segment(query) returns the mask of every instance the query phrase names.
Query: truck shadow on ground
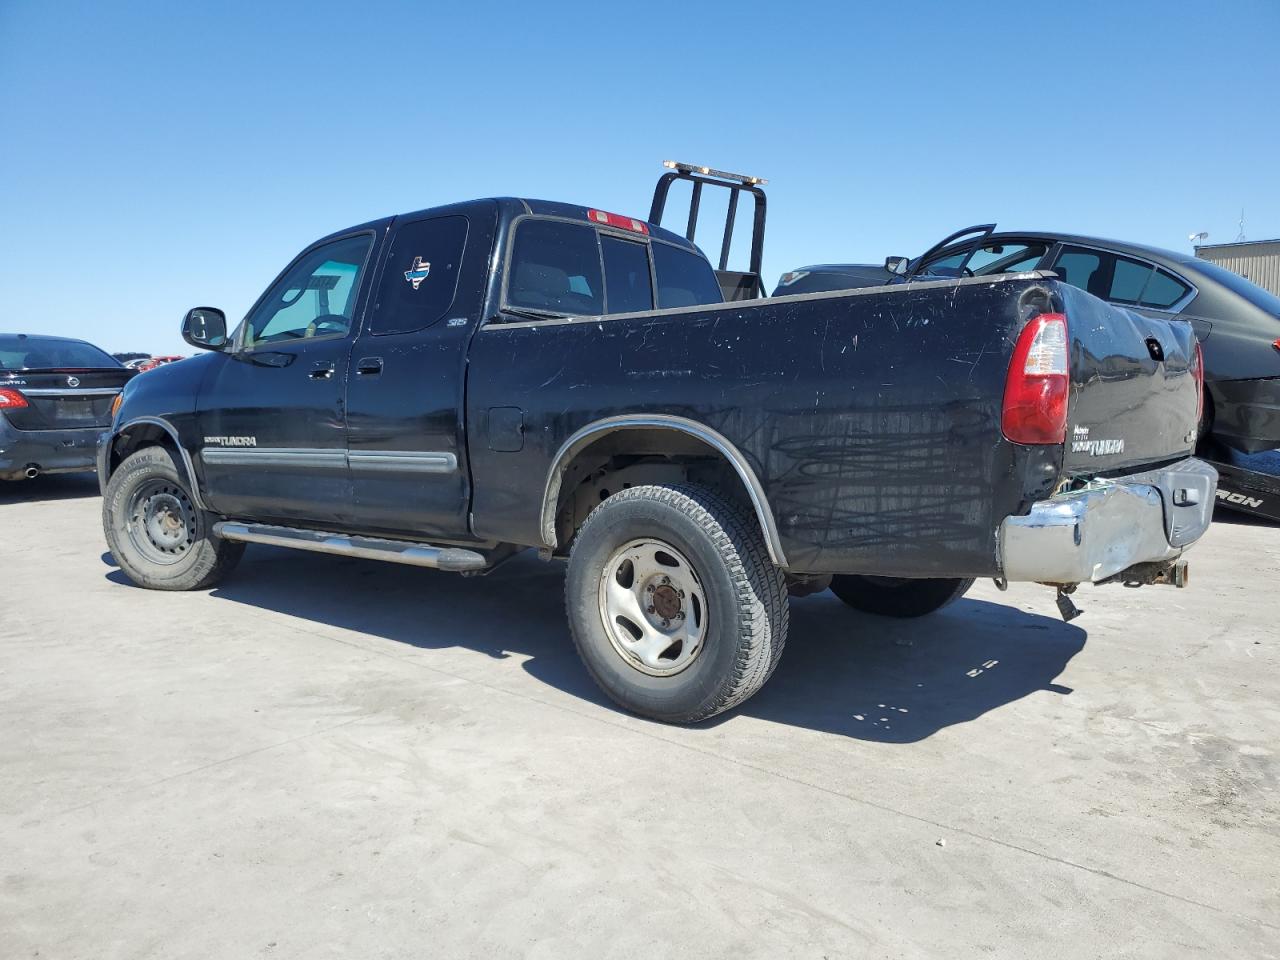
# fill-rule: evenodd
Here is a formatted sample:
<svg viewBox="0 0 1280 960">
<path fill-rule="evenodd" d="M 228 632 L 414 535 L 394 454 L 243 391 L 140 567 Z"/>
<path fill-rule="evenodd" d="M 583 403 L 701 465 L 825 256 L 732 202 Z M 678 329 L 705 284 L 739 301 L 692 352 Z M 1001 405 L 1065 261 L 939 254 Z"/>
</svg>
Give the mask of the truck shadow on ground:
<svg viewBox="0 0 1280 960">
<path fill-rule="evenodd" d="M 1041 690 L 1069 696 L 1072 690 L 1054 682 L 1072 658 L 1083 649 L 1088 635 L 1081 628 L 1003 604 L 965 598 L 930 616 L 908 621 L 854 612 L 829 593 L 791 601 L 790 642 L 772 679 L 741 711 L 760 718 L 876 742 L 909 743 L 923 740 L 945 727 L 972 721 L 981 715 Z"/>
<path fill-rule="evenodd" d="M 0 481 L 0 505 L 39 501 L 53 501 L 99 497 L 99 490 L 96 472 L 42 475 L 30 480 Z"/>
<path fill-rule="evenodd" d="M 742 707 L 706 724 L 711 727 L 741 714 L 870 741 L 893 743 L 917 742 L 948 726 L 966 722 L 1037 691 L 1072 692 L 1053 682 L 1086 641 L 1084 630 L 1006 605 L 964 599 L 934 616 L 914 621 L 899 621 L 857 613 L 828 593 L 792 601 L 791 637 L 779 668 L 764 689 Z M 330 628 L 338 628 L 424 650 L 469 649 L 497 659 L 524 657 L 523 669 L 541 682 L 577 698 L 615 709 L 594 685 L 577 656 L 564 621 L 562 564 L 545 564 L 526 553 L 486 577 L 466 578 L 430 570 L 251 546 L 239 568 L 211 595 Z M 444 655 L 438 662 L 422 660 L 423 665 L 449 673 L 460 667 Z M 389 656 L 410 656 L 394 647 L 369 644 Z M 106 575 L 115 583 L 131 583 L 118 569 Z"/>
</svg>

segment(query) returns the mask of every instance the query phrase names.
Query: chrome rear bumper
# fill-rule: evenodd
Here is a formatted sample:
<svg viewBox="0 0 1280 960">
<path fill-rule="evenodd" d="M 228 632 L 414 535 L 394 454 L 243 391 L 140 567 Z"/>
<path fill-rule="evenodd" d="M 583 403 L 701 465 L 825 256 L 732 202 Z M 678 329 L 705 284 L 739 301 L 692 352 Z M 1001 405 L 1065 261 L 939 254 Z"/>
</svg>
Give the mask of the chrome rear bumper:
<svg viewBox="0 0 1280 960">
<path fill-rule="evenodd" d="M 1034 503 L 1028 515 L 1005 518 L 999 536 L 1001 569 L 1006 580 L 1066 584 L 1104 581 L 1138 564 L 1173 562 L 1208 528 L 1216 493 L 1217 472 L 1205 462 L 1191 458 L 1164 469 L 1093 483 L 1090 487 Z"/>
</svg>

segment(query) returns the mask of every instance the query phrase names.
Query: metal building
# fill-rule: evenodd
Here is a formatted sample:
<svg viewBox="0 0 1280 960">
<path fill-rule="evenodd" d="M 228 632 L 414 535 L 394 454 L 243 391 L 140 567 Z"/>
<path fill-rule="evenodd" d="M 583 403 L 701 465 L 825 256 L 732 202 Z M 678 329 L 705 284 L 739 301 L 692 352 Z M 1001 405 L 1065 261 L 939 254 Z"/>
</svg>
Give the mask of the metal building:
<svg viewBox="0 0 1280 960">
<path fill-rule="evenodd" d="M 1196 255 L 1241 275 L 1275 295 L 1280 296 L 1280 239 L 1260 241 L 1247 241 L 1199 246 L 1195 248 Z"/>
</svg>

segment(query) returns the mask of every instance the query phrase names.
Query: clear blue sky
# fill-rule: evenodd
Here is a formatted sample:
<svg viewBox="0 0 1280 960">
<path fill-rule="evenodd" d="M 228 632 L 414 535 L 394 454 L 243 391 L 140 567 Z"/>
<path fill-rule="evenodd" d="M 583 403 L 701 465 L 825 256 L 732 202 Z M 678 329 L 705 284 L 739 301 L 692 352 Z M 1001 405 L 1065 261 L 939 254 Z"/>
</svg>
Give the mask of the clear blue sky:
<svg viewBox="0 0 1280 960">
<path fill-rule="evenodd" d="M 186 353 L 176 329 L 186 307 L 212 303 L 237 319 L 296 251 L 321 234 L 374 217 L 476 196 L 519 195 L 558 199 L 644 216 L 662 158 L 683 159 L 771 178 L 766 281 L 799 264 L 916 253 L 950 230 L 976 222 L 1077 231 L 1188 249 L 1187 234 L 1208 229 L 1211 242 L 1234 240 L 1242 205 L 1250 239 L 1280 236 L 1280 2 L 1273 0 L 1119 2 L 992 6 L 981 3 L 479 3 L 385 2 L 49 3 L 42 0 L 0 0 L 0 329 L 79 335 L 112 350 Z"/>
</svg>

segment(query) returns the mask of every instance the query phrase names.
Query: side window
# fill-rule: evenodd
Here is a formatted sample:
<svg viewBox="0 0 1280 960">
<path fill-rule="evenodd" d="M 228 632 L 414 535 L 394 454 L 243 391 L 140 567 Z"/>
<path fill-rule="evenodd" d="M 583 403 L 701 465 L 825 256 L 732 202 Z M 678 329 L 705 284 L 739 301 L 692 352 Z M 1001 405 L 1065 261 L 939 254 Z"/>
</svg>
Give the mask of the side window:
<svg viewBox="0 0 1280 960">
<path fill-rule="evenodd" d="M 608 313 L 620 313 L 644 311 L 653 309 L 653 295 L 648 253 L 646 244 L 619 239 L 605 234 L 600 236 L 603 258 L 606 289 L 607 309 Z"/>
<path fill-rule="evenodd" d="M 1121 257 L 1115 257 L 1113 277 L 1107 299 L 1124 304 L 1137 304 L 1153 272 L 1151 265 Z"/>
<path fill-rule="evenodd" d="M 373 238 L 365 234 L 336 241 L 313 250 L 297 261 L 271 289 L 247 319 L 244 340 L 245 347 L 301 340 L 345 337 L 350 331 L 361 277 Z"/>
<path fill-rule="evenodd" d="M 1157 269 L 1149 281 L 1141 298 L 1141 305 L 1161 309 L 1167 309 L 1180 300 L 1190 292 L 1190 287 L 1171 275 L 1162 270 Z"/>
<path fill-rule="evenodd" d="M 525 219 L 516 227 L 506 299 L 509 305 L 568 314 L 598 315 L 605 313 L 600 255 L 596 232 L 591 226 L 551 220 Z"/>
<path fill-rule="evenodd" d="M 965 267 L 977 276 L 1033 270 L 1048 250 L 1045 243 L 1004 242 L 984 245 L 974 252 Z M 958 276 L 960 264 L 965 260 L 966 251 L 962 250 L 933 261 L 929 264 L 927 273 L 943 276 Z"/>
<path fill-rule="evenodd" d="M 1054 266 L 1055 271 L 1069 284 L 1105 299 L 1110 291 L 1102 287 L 1105 282 L 1102 267 L 1102 256 L 1096 251 L 1067 247 L 1059 256 Z"/>
<path fill-rule="evenodd" d="M 657 281 L 657 307 L 663 309 L 722 303 L 724 299 L 716 275 L 709 262 L 703 257 L 669 243 L 655 240 L 651 244 Z"/>
<path fill-rule="evenodd" d="M 386 260 L 368 329 L 375 336 L 416 331 L 441 321 L 453 305 L 468 232 L 468 220 L 462 216 L 448 216 L 408 222 L 396 228 Z"/>
</svg>

